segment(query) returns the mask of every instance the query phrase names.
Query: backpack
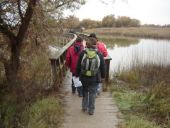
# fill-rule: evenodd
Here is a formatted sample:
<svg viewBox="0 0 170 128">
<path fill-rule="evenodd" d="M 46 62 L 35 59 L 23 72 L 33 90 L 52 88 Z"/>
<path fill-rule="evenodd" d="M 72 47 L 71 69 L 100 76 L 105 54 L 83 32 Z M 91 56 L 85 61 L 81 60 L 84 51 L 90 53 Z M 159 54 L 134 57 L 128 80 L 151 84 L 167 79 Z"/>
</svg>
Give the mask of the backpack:
<svg viewBox="0 0 170 128">
<path fill-rule="evenodd" d="M 98 72 L 98 71 L 100 64 L 100 59 L 97 53 L 98 53 L 98 51 L 94 49 L 87 49 L 86 48 L 85 53 L 82 59 L 81 64 L 81 74 L 85 75 L 86 76 L 95 76 Z"/>
<path fill-rule="evenodd" d="M 75 53 L 79 53 L 81 50 L 81 46 L 79 45 L 74 45 L 74 51 Z"/>
<path fill-rule="evenodd" d="M 76 54 L 80 54 L 83 49 L 83 44 L 82 46 L 81 42 L 75 42 L 73 46 L 74 47 L 74 51 Z"/>
</svg>

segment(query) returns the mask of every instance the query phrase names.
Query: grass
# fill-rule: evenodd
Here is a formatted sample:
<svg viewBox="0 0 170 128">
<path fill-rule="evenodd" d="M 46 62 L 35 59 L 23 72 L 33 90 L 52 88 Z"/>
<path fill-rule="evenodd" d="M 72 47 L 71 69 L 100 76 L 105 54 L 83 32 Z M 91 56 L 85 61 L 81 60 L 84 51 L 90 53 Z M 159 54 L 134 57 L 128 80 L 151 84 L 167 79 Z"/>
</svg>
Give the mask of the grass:
<svg viewBox="0 0 170 128">
<path fill-rule="evenodd" d="M 39 98 L 38 97 L 36 101 L 27 102 L 17 103 L 16 100 L 16 95 L 11 93 L 12 94 L 5 94 L 5 96 L 3 96 L 3 101 L 1 101 L 0 108 L 0 116 L 1 114 L 0 121 L 2 123 L 3 121 L 3 125 L 5 128 L 9 128 L 13 127 L 22 128 L 59 128 L 63 120 L 64 113 L 63 106 L 64 105 L 61 105 L 59 98 L 58 98 L 54 96 L 42 97 L 41 99 Z M 0 124 L 1 127 L 2 125 L 2 124 Z"/>
<path fill-rule="evenodd" d="M 43 53 L 41 48 L 31 49 L 33 48 L 27 47 L 28 48 L 22 51 L 25 54 L 22 54 L 21 58 L 23 59 L 22 64 L 21 70 L 20 71 L 19 76 L 22 80 L 19 85 L 12 88 L 4 85 L 0 89 L 0 128 L 2 124 L 3 126 L 7 128 L 17 127 L 18 128 L 50 128 L 48 127 L 53 128 L 53 127 L 58 128 L 62 119 L 63 111 L 58 98 L 54 98 L 57 92 L 53 93 L 49 93 L 53 91 L 54 90 L 48 90 L 46 89 L 50 87 L 52 88 L 50 80 L 51 80 L 51 69 L 49 60 L 48 55 L 45 51 Z M 51 95 L 51 98 L 46 96 Z M 30 54 L 30 49 L 31 51 L 32 54 Z"/>
<path fill-rule="evenodd" d="M 147 38 L 164 39 L 170 39 L 170 28 L 156 27 L 129 27 L 127 28 L 98 28 L 85 30 L 86 33 L 97 33 L 99 35 L 104 35 L 115 36 L 130 37 L 134 37 Z"/>
<path fill-rule="evenodd" d="M 31 105 L 31 106 L 26 107 L 24 113 L 23 111 L 22 118 L 24 123 L 24 127 L 27 128 L 59 128 L 61 124 L 63 117 L 63 113 L 64 113 L 63 109 L 62 109 L 60 104 L 55 97 L 49 97 L 41 100 L 39 100 Z"/>
<path fill-rule="evenodd" d="M 131 115 L 126 117 L 127 119 L 126 126 L 122 126 L 125 128 L 161 128 L 154 123 L 147 120 L 142 117 L 140 117 Z"/>
<path fill-rule="evenodd" d="M 139 107 L 144 106 L 143 101 L 143 99 L 146 97 L 141 93 L 139 93 L 135 91 L 133 91 L 123 86 L 119 85 L 113 85 L 112 88 L 113 96 L 116 101 L 119 108 L 123 114 L 124 120 L 125 121 L 122 125 L 121 123 L 121 128 L 161 128 L 161 127 L 157 125 L 154 121 L 150 121 L 147 117 L 147 116 L 142 113 L 140 113 L 141 109 L 139 112 L 138 108 L 141 108 Z"/>
<path fill-rule="evenodd" d="M 169 79 L 170 75 L 169 72 L 170 68 L 169 66 L 165 67 L 153 65 L 139 65 L 129 70 L 121 71 L 118 77 L 119 80 L 124 81 L 124 85 L 117 85 L 117 83 L 112 86 L 112 92 L 120 109 L 124 115 L 128 116 L 132 115 L 133 116 L 137 116 L 139 119 L 142 118 L 141 123 L 143 119 L 144 120 L 146 120 L 142 122 L 152 122 L 150 123 L 153 124 L 153 128 L 157 127 L 155 124 L 155 122 L 161 126 L 157 126 L 159 127 L 168 128 L 170 127 L 170 83 Z M 126 118 L 126 124 L 128 120 Z M 150 128 L 150 126 L 147 127 Z"/>
</svg>

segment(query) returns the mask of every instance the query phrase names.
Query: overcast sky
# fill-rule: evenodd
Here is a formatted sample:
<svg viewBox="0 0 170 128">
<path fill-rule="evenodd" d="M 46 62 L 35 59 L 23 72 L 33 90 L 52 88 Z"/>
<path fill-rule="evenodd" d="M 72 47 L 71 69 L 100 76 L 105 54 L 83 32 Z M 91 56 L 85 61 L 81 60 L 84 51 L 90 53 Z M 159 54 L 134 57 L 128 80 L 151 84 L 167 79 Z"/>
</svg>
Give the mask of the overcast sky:
<svg viewBox="0 0 170 128">
<path fill-rule="evenodd" d="M 89 18 L 95 20 L 102 20 L 103 17 L 107 15 L 113 14 L 117 17 L 118 16 L 127 16 L 140 20 L 142 24 L 160 24 L 158 25 L 170 24 L 170 0 L 87 0 L 86 4 L 80 7 L 82 8 L 79 9 L 70 14 L 72 14 L 79 18 L 80 20 Z"/>
</svg>

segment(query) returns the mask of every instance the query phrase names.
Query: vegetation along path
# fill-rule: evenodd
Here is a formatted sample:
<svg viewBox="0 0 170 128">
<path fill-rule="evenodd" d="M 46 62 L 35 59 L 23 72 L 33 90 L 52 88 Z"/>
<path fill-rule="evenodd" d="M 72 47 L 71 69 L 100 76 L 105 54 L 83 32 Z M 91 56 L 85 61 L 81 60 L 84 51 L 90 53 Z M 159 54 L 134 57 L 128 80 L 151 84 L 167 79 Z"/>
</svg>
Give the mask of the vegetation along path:
<svg viewBox="0 0 170 128">
<path fill-rule="evenodd" d="M 72 94 L 71 91 L 71 75 L 72 74 L 68 73 L 65 79 L 64 84 L 64 88 L 63 88 L 66 95 L 65 98 L 65 103 L 66 103 L 65 107 L 66 113 L 64 122 L 62 127 L 65 128 L 117 128 L 119 124 L 120 120 L 119 117 L 119 113 L 118 109 L 109 92 L 103 92 L 97 97 L 96 102 L 96 107 L 94 115 L 89 115 L 81 110 L 81 100 L 83 99 L 76 94 Z"/>
</svg>

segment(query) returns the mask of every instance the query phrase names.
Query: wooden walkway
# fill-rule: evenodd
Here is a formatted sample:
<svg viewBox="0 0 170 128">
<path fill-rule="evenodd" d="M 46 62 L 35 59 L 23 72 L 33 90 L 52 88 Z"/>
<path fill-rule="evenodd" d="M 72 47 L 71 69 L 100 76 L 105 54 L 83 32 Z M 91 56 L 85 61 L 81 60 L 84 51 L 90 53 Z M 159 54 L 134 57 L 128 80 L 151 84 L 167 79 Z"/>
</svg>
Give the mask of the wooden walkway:
<svg viewBox="0 0 170 128">
<path fill-rule="evenodd" d="M 78 97 L 78 95 L 76 94 L 72 94 L 71 91 L 71 74 L 69 73 L 67 73 L 64 83 L 64 88 L 63 88 L 66 95 L 65 96 L 65 101 L 66 105 L 65 107 L 66 113 L 63 125 L 62 124 L 62 128 L 118 128 L 118 126 L 121 120 L 119 119 L 120 115 L 120 114 L 116 105 L 112 98 L 110 93 L 108 92 L 102 92 L 100 96 L 97 97 L 95 107 L 96 105 L 96 107 L 94 115 L 89 115 L 81 110 L 81 102 L 82 98 Z"/>
</svg>

